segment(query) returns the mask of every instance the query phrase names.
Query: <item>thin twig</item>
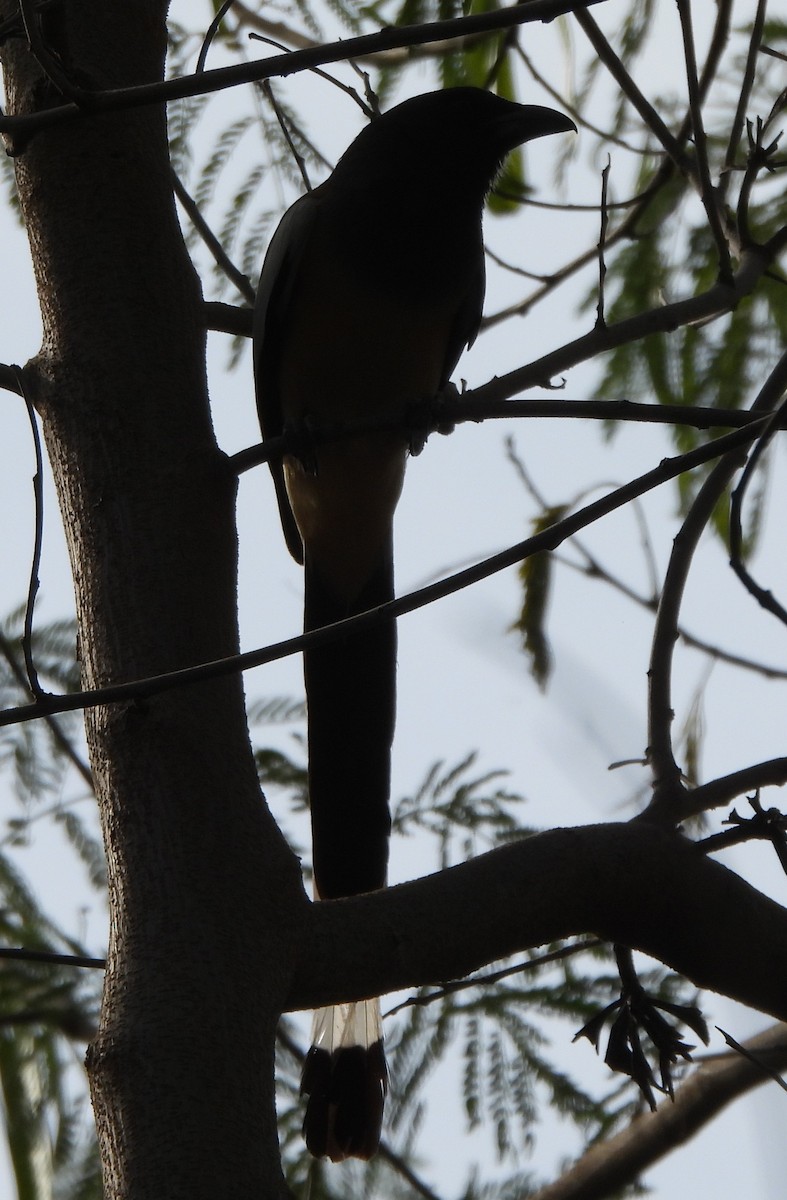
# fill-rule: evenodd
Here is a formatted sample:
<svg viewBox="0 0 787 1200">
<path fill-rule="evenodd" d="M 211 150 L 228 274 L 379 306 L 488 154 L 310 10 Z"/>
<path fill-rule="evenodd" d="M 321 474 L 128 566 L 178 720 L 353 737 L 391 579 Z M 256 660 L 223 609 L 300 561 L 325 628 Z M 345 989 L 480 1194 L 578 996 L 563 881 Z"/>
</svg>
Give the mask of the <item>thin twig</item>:
<svg viewBox="0 0 787 1200">
<path fill-rule="evenodd" d="M 775 170 L 779 164 L 774 157 L 781 135 L 780 132 L 770 144 L 765 143 L 764 139 L 769 120 L 764 121 L 758 117 L 754 123 L 747 121 L 747 134 L 749 150 L 747 163 L 740 189 L 737 208 L 737 222 L 740 244 L 746 247 L 757 243 L 752 233 L 749 216 L 753 188 L 762 169 Z"/>
<path fill-rule="evenodd" d="M 366 117 L 372 119 L 377 113 L 359 95 L 356 89 L 346 84 L 329 73 L 317 67 L 312 67 L 310 72 L 328 83 L 352 99 L 358 106 Z M 250 38 L 285 52 L 289 49 L 285 44 L 271 37 L 258 34 L 250 34 Z"/>
<path fill-rule="evenodd" d="M 236 0 L 224 0 L 207 29 L 197 60 L 194 73 L 198 75 L 204 71 L 206 59 L 211 45 L 219 29 L 224 18 Z"/>
<path fill-rule="evenodd" d="M 357 54 L 347 64 L 361 74 L 366 74 L 358 64 L 363 63 L 376 68 L 401 67 L 420 57 L 437 58 L 460 52 L 487 41 L 489 34 L 482 32 L 463 36 L 458 39 L 450 38 L 434 41 L 424 45 L 398 47 Z M 282 21 L 271 20 L 264 11 L 254 11 L 241 0 L 237 0 L 236 13 L 240 16 L 238 29 L 245 25 L 253 26 L 259 33 L 250 33 L 248 38 L 256 40 L 276 39 L 285 48 L 304 49 L 319 46 L 317 39 Z"/>
<path fill-rule="evenodd" d="M 553 557 L 560 565 L 594 579 L 599 579 L 630 600 L 651 613 L 656 612 L 658 607 L 658 583 L 654 553 L 640 503 L 634 501 L 632 509 L 640 528 L 644 554 L 651 583 L 650 595 L 643 595 L 604 566 L 579 538 L 571 538 L 570 547 L 582 556 L 583 562 L 576 562 L 568 556 L 554 552 Z M 787 679 L 787 669 L 776 668 L 770 663 L 756 661 L 734 653 L 698 637 L 681 626 L 678 634 L 683 644 L 699 651 L 712 659 L 762 675 L 769 679 Z M 536 486 L 513 446 L 513 440 L 506 438 L 507 455 L 523 483 L 543 512 L 551 506 Z"/>
<path fill-rule="evenodd" d="M 416 610 L 492 576 L 541 551 L 551 551 L 577 532 L 642 495 L 688 471 L 751 441 L 756 436 L 757 426 L 751 426 L 730 433 L 675 458 L 662 460 L 658 466 L 542 531 L 449 577 L 376 608 L 316 630 L 252 651 L 137 680 L 67 695 L 48 695 L 44 701 L 0 711 L 0 727 L 40 718 L 53 713 L 79 710 L 161 694 L 185 686 L 220 678 L 267 664 L 369 628 Z"/>
<path fill-rule="evenodd" d="M 680 625 L 678 631 L 679 640 L 686 646 L 696 650 L 716 661 L 760 675 L 770 680 L 787 680 L 787 668 L 778 668 L 769 663 L 752 659 L 725 649 L 694 634 Z M 623 580 L 613 574 L 592 555 L 576 539 L 572 539 L 572 545 L 586 557 L 586 563 L 576 563 L 566 556 L 555 555 L 555 560 L 564 566 L 592 578 L 600 579 L 624 596 L 648 611 L 657 612 L 658 599 L 640 594 Z"/>
<path fill-rule="evenodd" d="M 637 205 L 622 223 L 607 236 L 608 247 L 635 234 L 638 222 L 661 189 L 673 179 L 677 167 L 670 157 L 666 154 L 648 186 L 635 200 L 609 206 L 610 210 L 632 204 Z M 590 249 L 548 276 L 542 286 L 523 300 L 484 318 L 483 328 L 497 324 L 513 316 L 523 316 L 549 293 L 592 261 L 596 251 Z M 719 0 L 716 6 L 716 18 L 710 46 L 699 83 L 700 98 L 704 99 L 715 77 L 729 34 L 732 0 Z M 690 114 L 686 113 L 674 139 L 677 146 L 683 147 L 690 134 L 691 126 Z M 539 201 L 528 200 L 537 207 L 543 206 Z M 573 206 L 563 206 L 570 210 Z"/>
<path fill-rule="evenodd" d="M 783 399 L 781 403 L 774 412 L 771 422 L 753 448 L 751 454 L 738 483 L 731 496 L 729 537 L 730 541 L 730 566 L 748 591 L 764 609 L 778 618 L 783 624 L 787 624 L 787 610 L 770 591 L 758 584 L 744 563 L 743 536 L 741 510 L 748 486 L 761 461 L 762 457 L 778 429 L 778 418 L 787 406 L 787 399 Z"/>
<path fill-rule="evenodd" d="M 380 50 L 413 46 L 508 28 L 515 25 L 549 21 L 575 8 L 576 0 L 530 0 L 522 4 L 456 18 L 401 27 L 386 27 L 376 32 L 270 57 L 261 61 L 237 64 L 169 80 L 99 91 L 90 94 L 91 110 L 105 112 L 125 110 L 207 94 L 271 78 L 290 76 L 316 66 L 355 59 Z M 0 119 L 0 131 L 16 142 L 11 152 L 19 153 L 31 136 L 40 130 L 79 120 L 82 114 L 75 102 L 22 115 L 6 116 Z M 603 0 L 582 0 L 589 5 Z"/>
<path fill-rule="evenodd" d="M 655 109 L 640 90 L 623 63 L 589 12 L 583 8 L 578 8 L 573 15 L 599 57 L 648 128 L 652 131 L 671 160 L 687 178 L 695 178 L 695 170 L 677 138 L 672 134 Z"/>
<path fill-rule="evenodd" d="M 767 5 L 767 0 L 758 0 L 757 7 L 751 33 L 746 63 L 742 80 L 735 114 L 731 125 L 724 166 L 718 189 L 719 199 L 722 204 L 728 192 L 746 117 L 747 108 L 756 76 L 757 59 L 760 48 Z"/>
<path fill-rule="evenodd" d="M 605 131 L 590 122 L 580 109 L 569 102 L 549 81 L 537 68 L 522 46 L 517 44 L 516 53 L 536 83 L 545 90 L 550 97 L 573 119 L 578 126 L 597 136 L 605 142 L 613 144 L 633 154 L 644 155 L 650 153 L 647 149 L 637 148 L 611 132 Z"/>
<path fill-rule="evenodd" d="M 95 958 L 78 955 L 71 955 L 20 948 L 0 948 L 0 959 L 18 960 L 39 963 L 87 968 L 104 969 L 107 961 L 103 958 Z"/>
<path fill-rule="evenodd" d="M 720 1027 L 716 1026 L 717 1030 L 724 1038 L 727 1044 L 737 1053 L 753 1064 L 766 1076 L 770 1078 L 780 1086 L 783 1090 L 787 1092 L 787 1083 L 778 1072 L 773 1069 L 757 1054 L 739 1043 L 729 1034 Z"/>
<path fill-rule="evenodd" d="M 90 789 L 94 791 L 94 780 L 90 767 L 82 758 L 54 716 L 48 715 L 43 718 L 49 729 L 55 744 L 74 766 Z M 19 662 L 12 643 L 4 634 L 0 631 L 0 653 L 5 659 L 17 683 L 24 689 L 28 689 L 28 679 L 22 666 Z"/>
<path fill-rule="evenodd" d="M 707 139 L 705 134 L 702 112 L 690 0 L 677 0 L 677 4 L 682 30 L 689 102 L 699 178 L 700 194 L 717 251 L 720 278 L 729 279 L 733 275 L 729 244 L 722 217 L 719 200 L 711 181 Z"/>
<path fill-rule="evenodd" d="M 719 281 L 706 291 L 645 312 L 599 329 L 595 329 L 528 365 L 497 377 L 473 393 L 478 400 L 497 400 L 534 386 L 541 386 L 571 367 L 651 333 L 671 332 L 682 326 L 716 319 L 730 312 L 744 296 L 751 293 L 767 268 L 787 241 L 787 228 L 761 247 L 752 247 L 742 256 L 739 267 L 731 281 Z M 596 252 L 592 249 L 587 256 L 589 261 Z"/>
<path fill-rule="evenodd" d="M 478 987 L 488 987 L 510 977 L 528 972 L 575 955 L 590 949 L 596 949 L 605 944 L 600 938 L 590 938 L 487 974 L 447 983 L 435 991 L 411 997 L 389 1009 L 383 1015 L 383 1019 L 388 1019 L 409 1008 L 426 1006 L 456 993 Z"/>
<path fill-rule="evenodd" d="M 247 276 L 232 262 L 219 240 L 210 228 L 196 203 L 180 179 L 175 169 L 171 166 L 170 173 L 174 193 L 218 266 L 246 300 L 253 305 L 255 298 L 255 291 Z"/>
<path fill-rule="evenodd" d="M 312 187 L 305 161 L 296 146 L 285 115 L 274 94 L 270 81 L 264 81 L 262 85 L 263 91 L 273 111 L 280 129 L 298 169 L 303 183 L 307 191 L 311 191 Z"/>
<path fill-rule="evenodd" d="M 605 310 L 605 284 L 606 270 L 605 253 L 609 219 L 607 204 L 608 185 L 609 175 L 611 168 L 611 160 L 608 155 L 606 164 L 602 171 L 601 180 L 600 228 L 598 246 L 598 269 L 599 277 L 596 328 L 606 327 Z"/>
<path fill-rule="evenodd" d="M 681 604 L 690 569 L 699 541 L 716 506 L 735 473 L 745 460 L 745 449 L 737 448 L 721 457 L 702 485 L 674 541 L 655 624 L 649 671 L 649 752 L 654 781 L 654 795 L 647 812 L 647 819 L 664 819 L 675 822 L 681 820 L 685 811 L 686 793 L 673 752 L 671 729 L 673 719 L 672 698 L 672 668 Z M 787 352 L 785 352 L 764 383 L 752 407 L 753 412 L 767 414 L 780 401 L 787 383 Z"/>
<path fill-rule="evenodd" d="M 43 538 L 43 458 L 35 408 L 28 392 L 22 368 L 16 367 L 17 380 L 25 405 L 30 425 L 34 449 L 35 471 L 33 478 L 34 508 L 34 540 L 25 612 L 22 645 L 29 689 L 35 699 L 42 699 L 45 694 L 41 686 L 34 660 L 33 645 L 34 607 L 40 584 L 40 568 Z"/>
</svg>

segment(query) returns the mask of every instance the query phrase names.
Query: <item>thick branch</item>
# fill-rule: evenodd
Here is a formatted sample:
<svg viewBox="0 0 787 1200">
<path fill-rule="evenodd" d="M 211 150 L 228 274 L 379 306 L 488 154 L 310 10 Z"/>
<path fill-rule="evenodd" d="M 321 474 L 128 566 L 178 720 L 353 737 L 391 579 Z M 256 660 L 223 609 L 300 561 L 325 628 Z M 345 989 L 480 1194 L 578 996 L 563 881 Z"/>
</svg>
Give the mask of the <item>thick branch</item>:
<svg viewBox="0 0 787 1200">
<path fill-rule="evenodd" d="M 726 805 L 745 793 L 757 791 L 763 787 L 782 786 L 787 782 L 787 758 L 781 757 L 751 765 L 733 773 L 717 778 L 690 791 L 685 798 L 684 820 L 715 808 Z"/>
<path fill-rule="evenodd" d="M 553 1184 L 536 1192 L 530 1200 L 591 1200 L 612 1195 L 627 1184 L 631 1184 L 642 1171 L 685 1142 L 709 1122 L 729 1103 L 768 1080 L 767 1072 L 739 1054 L 731 1053 L 701 1063 L 676 1093 L 674 1104 L 665 1100 L 656 1112 L 643 1114 L 615 1137 L 593 1147 Z M 782 1071 L 787 1065 L 787 1026 L 779 1024 L 752 1038 L 745 1047 L 767 1067 Z"/>
<path fill-rule="evenodd" d="M 787 940 L 787 911 L 719 864 L 704 858 L 687 840 L 641 821 L 556 830 L 536 835 L 442 872 L 371 895 L 313 905 L 301 931 L 300 956 L 287 1004 L 288 1009 L 302 1009 L 456 978 L 511 954 L 569 936 L 590 932 L 645 952 L 691 979 L 697 986 L 714 990 L 782 1019 L 787 1018 L 787 959 L 778 950 Z"/>
</svg>

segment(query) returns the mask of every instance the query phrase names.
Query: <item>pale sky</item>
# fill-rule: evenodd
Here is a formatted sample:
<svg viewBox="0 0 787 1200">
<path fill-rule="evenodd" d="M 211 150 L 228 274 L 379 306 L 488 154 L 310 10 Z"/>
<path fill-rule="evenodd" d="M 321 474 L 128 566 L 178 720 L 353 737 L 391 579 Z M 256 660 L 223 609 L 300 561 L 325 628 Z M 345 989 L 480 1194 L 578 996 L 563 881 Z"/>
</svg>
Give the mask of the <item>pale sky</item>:
<svg viewBox="0 0 787 1200">
<path fill-rule="evenodd" d="M 609 763 L 640 757 L 645 747 L 646 675 L 651 619 L 608 588 L 568 571 L 559 571 L 549 622 L 557 666 L 546 695 L 539 694 L 509 631 L 519 595 L 512 571 L 400 620 L 399 711 L 394 757 L 394 795 L 413 790 L 435 758 L 455 763 L 472 747 L 479 750 L 479 767 L 510 769 L 510 786 L 527 796 L 526 822 L 541 827 L 624 818 L 630 810 L 623 806 L 646 777 L 636 766 L 609 773 Z M 396 525 L 397 586 L 400 594 L 449 568 L 493 552 L 525 537 L 534 508 L 504 456 L 503 438 L 511 433 L 533 476 L 550 501 L 563 501 L 598 483 L 620 482 L 655 465 L 669 449 L 665 436 L 652 426 L 625 429 L 608 445 L 592 423 L 545 421 L 462 426 L 451 438 L 435 438 L 410 466 Z M 646 1175 L 654 1200 L 712 1194 L 720 1199 L 781 1200 L 786 1163 L 787 1098 L 772 1085 L 722 1115 L 705 1133 Z M 302 575 L 283 548 L 270 481 L 263 467 L 243 478 L 240 495 L 242 644 L 245 650 L 299 631 Z M 784 752 L 784 686 L 717 665 L 706 694 L 703 768 L 706 779 Z M 787 665 L 785 629 L 750 603 L 728 569 L 721 547 L 711 542 L 700 552 L 698 572 L 686 598 L 686 626 L 741 653 Z M 6 516 L 0 610 L 4 613 L 20 602 L 25 591 L 32 537 L 32 450 L 22 403 L 5 395 L 0 502 Z M 472 387 L 587 330 L 593 315 L 576 318 L 576 288 L 557 292 L 547 309 L 480 340 L 454 373 Z M 38 348 L 39 325 L 24 237 L 5 208 L 0 213 L 5 285 L 0 291 L 0 362 L 22 362 Z M 103 951 L 103 914 L 71 873 L 62 877 L 56 837 L 42 830 L 18 860 L 63 925 L 80 929 L 82 906 L 91 906 L 85 937 L 96 952 Z M 209 368 L 214 417 L 221 446 L 231 452 L 259 440 L 248 355 L 233 374 L 226 373 L 227 338 L 211 335 Z M 488 243 L 538 271 L 560 265 L 582 241 L 587 218 L 529 212 L 526 240 L 511 247 L 504 221 L 487 222 Z M 464 1150 L 472 1141 L 461 1132 L 462 1154 L 457 1153 L 456 1123 L 446 1119 L 456 1101 L 449 1067 L 432 1090 L 434 1108 L 423 1143 L 435 1160 L 422 1173 L 448 1198 L 464 1183 Z M 648 586 L 632 515 L 614 515 L 584 538 L 606 565 L 635 586 Z M 48 490 L 40 620 L 70 612 L 71 591 L 54 499 Z M 675 493 L 666 489 L 645 501 L 657 562 L 663 570 L 675 531 Z M 246 675 L 248 696 L 301 693 L 300 665 L 293 659 Z M 785 903 L 787 882 L 764 855 L 743 851 L 724 860 Z M 576 1143 L 557 1122 L 539 1132 L 531 1168 L 547 1175 Z M 707 997 L 708 1017 L 741 1040 L 769 1022 L 716 997 Z M 778 529 L 769 529 L 759 559 L 768 587 L 787 597 L 787 570 Z M 676 677 L 679 723 L 706 668 L 699 655 L 681 651 Z M 558 1053 L 565 1068 L 594 1080 L 607 1078 L 586 1042 L 573 1047 L 568 1027 Z M 597 170 L 582 159 L 568 176 L 568 199 L 583 203 L 596 198 Z M 430 868 L 432 863 L 409 845 L 392 847 L 392 883 Z M 785 510 L 784 455 L 776 455 L 769 499 L 774 514 Z M 521 281 L 491 280 L 488 312 L 521 293 Z M 354 112 L 342 106 L 328 144 L 340 150 L 356 126 Z M 594 374 L 583 367 L 570 373 L 564 395 L 587 398 Z M 534 177 L 549 178 L 549 148 L 538 143 L 527 158 Z M 0 778 L 0 821 L 16 814 L 16 803 Z M 528 37 L 554 54 L 549 31 L 534 30 Z M 325 93 L 310 81 L 307 92 L 325 103 Z"/>
</svg>

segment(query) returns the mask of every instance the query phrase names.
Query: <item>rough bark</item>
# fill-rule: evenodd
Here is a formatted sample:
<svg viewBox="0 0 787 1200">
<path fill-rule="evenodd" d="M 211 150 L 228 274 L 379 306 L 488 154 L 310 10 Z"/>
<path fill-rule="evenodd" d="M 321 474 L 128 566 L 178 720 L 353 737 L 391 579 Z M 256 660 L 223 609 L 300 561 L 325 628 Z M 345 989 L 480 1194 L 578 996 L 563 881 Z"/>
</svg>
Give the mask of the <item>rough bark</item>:
<svg viewBox="0 0 787 1200">
<path fill-rule="evenodd" d="M 177 225 L 169 178 L 164 112 L 154 107 L 85 121 L 34 138 L 16 158 L 18 186 L 31 246 L 44 323 L 44 345 L 29 370 L 61 504 L 74 576 L 84 685 L 129 680 L 237 651 L 234 484 L 215 445 L 207 399 L 200 290 Z M 272 1079 L 275 1023 L 287 987 L 293 932 L 302 894 L 298 868 L 261 801 L 246 731 L 241 680 L 234 678 L 139 703 L 95 709 L 86 721 L 109 866 L 110 946 L 100 1030 L 88 1061 L 109 1198 L 274 1196 L 280 1187 Z M 163 69 L 165 6 L 150 0 L 57 5 L 58 22 L 47 31 L 68 67 L 97 88 L 158 79 Z M 53 101 L 52 90 L 21 40 L 10 41 L 3 53 L 10 113 L 31 111 Z"/>
<path fill-rule="evenodd" d="M 787 1018 L 786 912 L 716 864 L 706 862 L 679 837 L 642 824 L 553 831 L 440 875 L 375 896 L 308 907 L 297 865 L 261 801 L 247 736 L 240 679 L 232 678 L 90 712 L 87 725 L 109 864 L 111 920 L 109 959 L 100 1032 L 88 1056 L 109 1200 L 278 1196 L 282 1192 L 273 1097 L 273 1040 L 278 1012 L 460 975 L 505 954 L 573 933 L 592 931 L 648 951 L 697 981 Z M 69 541 L 86 687 L 131 680 L 236 652 L 234 484 L 216 447 L 208 409 L 200 291 L 178 230 L 169 181 L 163 111 L 151 107 L 73 122 L 18 148 L 17 173 L 44 316 L 44 343 L 27 373 L 37 399 Z M 162 74 L 165 6 L 157 0 L 65 0 L 49 33 L 68 68 L 98 87 L 157 80 Z M 3 48 L 10 113 L 34 111 L 57 100 L 20 38 Z"/>
</svg>

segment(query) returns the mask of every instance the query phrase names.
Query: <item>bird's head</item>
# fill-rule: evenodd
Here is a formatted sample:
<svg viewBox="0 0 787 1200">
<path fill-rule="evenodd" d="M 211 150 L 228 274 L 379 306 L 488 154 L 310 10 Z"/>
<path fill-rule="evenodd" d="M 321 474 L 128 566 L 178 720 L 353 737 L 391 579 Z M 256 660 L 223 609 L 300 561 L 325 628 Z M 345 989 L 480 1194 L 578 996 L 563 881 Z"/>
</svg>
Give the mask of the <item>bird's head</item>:
<svg viewBox="0 0 787 1200">
<path fill-rule="evenodd" d="M 513 148 L 546 135 L 576 130 L 574 123 L 564 114 L 546 107 L 518 104 L 477 88 L 461 87 L 418 95 L 401 103 L 373 121 L 358 136 L 339 161 L 333 176 L 336 183 L 364 180 L 367 189 L 390 187 L 402 192 L 410 188 L 422 194 L 431 189 L 466 189 L 482 197 L 489 189 L 506 156 Z"/>
</svg>

